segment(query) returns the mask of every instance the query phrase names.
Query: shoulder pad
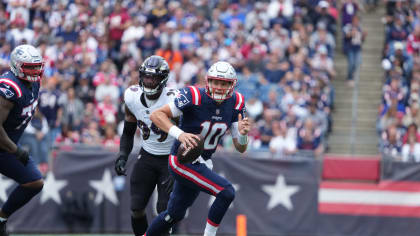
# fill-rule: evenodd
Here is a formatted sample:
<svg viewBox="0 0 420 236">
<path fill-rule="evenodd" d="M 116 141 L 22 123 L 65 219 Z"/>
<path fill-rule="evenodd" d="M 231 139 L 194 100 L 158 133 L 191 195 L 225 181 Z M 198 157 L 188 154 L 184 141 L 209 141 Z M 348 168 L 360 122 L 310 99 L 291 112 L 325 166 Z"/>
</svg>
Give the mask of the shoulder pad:
<svg viewBox="0 0 420 236">
<path fill-rule="evenodd" d="M 133 85 L 131 86 L 125 90 L 124 97 L 124 101 L 125 103 L 129 103 L 132 99 L 133 97 L 141 95 L 141 89 L 139 85 Z"/>
<path fill-rule="evenodd" d="M 7 99 L 11 99 L 12 97 L 19 98 L 22 96 L 22 91 L 18 84 L 14 81 L 8 78 L 0 78 L 0 91 L 3 96 Z"/>
<path fill-rule="evenodd" d="M 240 110 L 244 107 L 245 103 L 245 101 L 244 97 L 241 93 L 237 92 L 235 92 L 235 108 L 236 110 Z"/>
<path fill-rule="evenodd" d="M 201 95 L 200 91 L 197 87 L 193 86 L 188 86 L 188 87 L 190 90 L 192 98 L 192 103 L 195 105 L 201 105 Z"/>
</svg>

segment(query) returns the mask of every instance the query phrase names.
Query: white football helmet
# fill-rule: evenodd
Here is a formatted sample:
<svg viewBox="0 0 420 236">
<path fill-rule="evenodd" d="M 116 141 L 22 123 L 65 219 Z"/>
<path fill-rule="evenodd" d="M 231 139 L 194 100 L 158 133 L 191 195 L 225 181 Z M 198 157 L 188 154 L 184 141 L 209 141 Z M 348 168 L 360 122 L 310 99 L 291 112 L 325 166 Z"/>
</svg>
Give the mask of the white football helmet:
<svg viewBox="0 0 420 236">
<path fill-rule="evenodd" d="M 232 65 L 227 62 L 222 61 L 218 61 L 212 65 L 209 69 L 207 73 L 206 80 L 206 92 L 210 97 L 219 102 L 220 102 L 231 97 L 233 93 L 237 80 L 236 74 L 235 70 Z M 231 82 L 230 88 L 215 88 L 211 85 L 210 80 L 219 80 L 224 81 Z"/>
<path fill-rule="evenodd" d="M 20 79 L 25 80 L 31 82 L 35 82 L 40 81 L 44 70 L 44 64 L 43 59 L 40 53 L 36 48 L 31 45 L 24 44 L 26 45 L 21 45 L 16 47 L 11 53 L 10 60 L 10 68 L 13 74 Z"/>
</svg>

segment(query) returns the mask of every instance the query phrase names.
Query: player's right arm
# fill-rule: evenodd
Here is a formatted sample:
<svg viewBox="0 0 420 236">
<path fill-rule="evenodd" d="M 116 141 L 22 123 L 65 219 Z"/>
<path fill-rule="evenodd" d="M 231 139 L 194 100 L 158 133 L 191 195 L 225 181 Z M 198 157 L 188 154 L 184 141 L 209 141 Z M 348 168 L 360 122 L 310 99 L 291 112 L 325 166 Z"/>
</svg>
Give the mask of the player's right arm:
<svg viewBox="0 0 420 236">
<path fill-rule="evenodd" d="M 10 112 L 13 108 L 14 107 L 14 103 L 8 100 L 2 96 L 0 96 L 0 149 L 9 153 L 15 154 L 16 158 L 20 161 L 21 161 L 23 165 L 26 165 L 29 160 L 29 154 L 27 151 L 20 148 L 10 139 L 5 130 L 3 126 Z"/>
<path fill-rule="evenodd" d="M 8 136 L 3 126 L 10 112 L 13 108 L 14 104 L 10 101 L 1 96 L 0 97 L 0 124 L 1 122 L 0 131 L 0 149 L 5 151 L 9 153 L 13 153 L 17 151 L 17 146 Z"/>
<path fill-rule="evenodd" d="M 150 116 L 151 121 L 159 128 L 173 137 L 180 141 L 184 146 L 189 147 L 193 147 L 197 146 L 199 138 L 197 135 L 185 132 L 171 122 L 172 118 L 180 117 L 186 110 L 193 106 L 191 96 L 187 89 L 181 89 L 176 99 L 168 104 L 154 111 Z"/>
<path fill-rule="evenodd" d="M 156 110 L 151 114 L 150 118 L 153 123 L 162 130 L 172 136 L 178 140 L 185 146 L 189 147 L 193 147 L 197 146 L 197 140 L 199 140 L 198 136 L 194 134 L 183 132 L 179 127 L 175 125 L 171 122 L 171 118 L 177 117 L 178 116 L 174 116 L 171 110 L 171 105 L 173 104 L 168 104 Z"/>
</svg>

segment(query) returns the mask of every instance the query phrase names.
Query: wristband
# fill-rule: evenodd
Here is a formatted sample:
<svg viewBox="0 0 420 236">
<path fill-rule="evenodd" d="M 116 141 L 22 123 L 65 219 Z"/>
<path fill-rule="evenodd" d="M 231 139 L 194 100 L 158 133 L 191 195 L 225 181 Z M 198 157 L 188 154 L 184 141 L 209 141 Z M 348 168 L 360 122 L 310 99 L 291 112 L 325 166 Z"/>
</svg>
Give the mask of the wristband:
<svg viewBox="0 0 420 236">
<path fill-rule="evenodd" d="M 238 142 L 240 145 L 247 145 L 248 143 L 248 136 L 246 135 L 239 135 Z"/>
<path fill-rule="evenodd" d="M 169 130 L 168 134 L 173 137 L 177 139 L 178 141 L 179 136 L 183 133 L 185 132 L 183 131 L 178 127 L 175 125 L 173 125 Z"/>
</svg>

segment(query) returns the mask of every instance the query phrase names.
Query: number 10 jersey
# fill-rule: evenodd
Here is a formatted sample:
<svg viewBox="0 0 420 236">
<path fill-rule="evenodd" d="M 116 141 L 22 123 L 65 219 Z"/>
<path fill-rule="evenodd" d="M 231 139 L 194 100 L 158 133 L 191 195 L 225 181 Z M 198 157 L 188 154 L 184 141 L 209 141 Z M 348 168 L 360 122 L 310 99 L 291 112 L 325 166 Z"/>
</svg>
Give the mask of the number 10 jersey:
<svg viewBox="0 0 420 236">
<path fill-rule="evenodd" d="M 142 102 L 142 96 L 144 96 L 142 90 L 139 85 L 134 85 L 126 89 L 124 96 L 124 101 L 131 113 L 135 116 L 137 120 L 137 124 L 141 131 L 143 140 L 142 144 L 144 150 L 154 155 L 169 155 L 174 139 L 166 133 L 153 124 L 150 118 L 151 113 L 156 110 L 165 105 L 173 101 L 176 95 L 176 90 L 174 89 L 164 88 L 161 95 L 158 99 L 152 106 L 148 107 Z"/>
</svg>

